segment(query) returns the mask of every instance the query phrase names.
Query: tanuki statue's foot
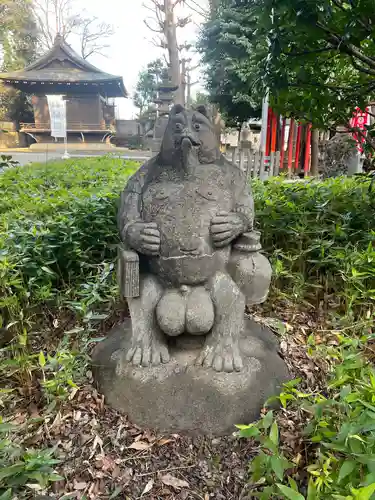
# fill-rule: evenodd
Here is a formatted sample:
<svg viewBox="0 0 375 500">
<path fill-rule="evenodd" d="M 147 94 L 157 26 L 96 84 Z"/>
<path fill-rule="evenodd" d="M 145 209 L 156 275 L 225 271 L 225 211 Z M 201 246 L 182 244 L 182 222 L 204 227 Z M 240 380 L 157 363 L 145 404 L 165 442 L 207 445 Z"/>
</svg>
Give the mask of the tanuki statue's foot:
<svg viewBox="0 0 375 500">
<path fill-rule="evenodd" d="M 242 358 L 239 349 L 238 340 L 234 340 L 231 336 L 225 336 L 218 339 L 211 335 L 210 335 L 206 342 L 206 343 L 196 361 L 196 365 L 201 365 L 206 368 L 212 368 L 218 372 L 225 372 L 230 373 L 234 371 L 238 372 L 242 370 L 243 366 Z"/>
<path fill-rule="evenodd" d="M 141 276 L 140 283 L 140 296 L 135 298 L 128 298 L 128 304 L 132 321 L 132 333 L 130 346 L 125 353 L 125 360 L 132 363 L 135 366 L 141 366 L 145 367 L 162 363 L 167 363 L 170 359 L 165 335 L 160 329 L 156 321 L 155 309 L 163 293 L 163 289 L 155 277 L 151 275 Z"/>
<path fill-rule="evenodd" d="M 130 347 L 126 354 L 126 361 L 130 362 L 135 366 L 141 366 L 146 367 L 152 365 L 158 365 L 162 363 L 167 363 L 170 359 L 166 340 L 163 337 L 165 336 L 160 332 L 149 335 L 145 335 L 138 339 L 134 338 Z"/>
<path fill-rule="evenodd" d="M 218 372 L 226 372 L 241 371 L 243 364 L 239 347 L 239 341 L 244 323 L 244 319 L 245 301 L 244 296 L 236 284 L 228 274 L 224 272 L 217 272 L 209 284 L 209 288 L 211 296 L 215 309 L 215 319 L 213 328 L 206 341 L 206 343 L 201 353 L 196 360 L 196 364 L 201 365 L 208 368 L 211 367 Z"/>
</svg>

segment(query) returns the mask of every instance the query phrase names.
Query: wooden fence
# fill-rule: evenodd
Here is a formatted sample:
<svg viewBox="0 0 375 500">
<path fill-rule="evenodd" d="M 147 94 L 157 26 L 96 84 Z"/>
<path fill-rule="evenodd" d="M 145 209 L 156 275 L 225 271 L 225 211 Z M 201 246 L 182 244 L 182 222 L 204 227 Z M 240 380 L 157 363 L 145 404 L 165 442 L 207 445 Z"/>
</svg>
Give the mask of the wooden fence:
<svg viewBox="0 0 375 500">
<path fill-rule="evenodd" d="M 236 164 L 246 173 L 249 178 L 258 178 L 262 180 L 271 177 L 279 175 L 280 171 L 280 151 L 271 154 L 267 157 L 260 153 L 247 148 L 236 148 L 226 157 Z"/>
</svg>

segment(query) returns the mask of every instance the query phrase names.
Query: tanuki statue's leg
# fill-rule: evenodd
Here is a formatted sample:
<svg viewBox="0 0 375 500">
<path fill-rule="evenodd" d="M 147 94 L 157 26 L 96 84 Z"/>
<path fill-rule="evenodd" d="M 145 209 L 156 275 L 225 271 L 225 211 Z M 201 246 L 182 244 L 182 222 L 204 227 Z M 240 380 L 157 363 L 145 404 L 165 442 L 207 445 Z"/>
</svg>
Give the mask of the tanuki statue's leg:
<svg viewBox="0 0 375 500">
<path fill-rule="evenodd" d="M 169 356 L 166 338 L 164 334 L 160 329 L 157 323 L 156 318 L 155 309 L 163 293 L 163 289 L 155 277 L 150 275 L 140 277 L 140 296 L 136 298 L 128 298 L 128 302 L 132 323 L 132 333 L 131 344 L 126 354 L 126 360 L 136 366 L 140 365 L 146 367 L 150 365 L 157 365 L 161 363 L 167 363 L 169 360 Z"/>
<path fill-rule="evenodd" d="M 238 287 L 229 275 L 223 272 L 217 272 L 209 284 L 211 296 L 214 305 L 215 313 L 215 320 L 211 333 L 209 333 L 204 347 L 197 359 L 196 364 L 206 367 L 212 367 L 218 372 L 226 372 L 241 371 L 243 364 L 239 348 L 239 340 L 244 324 L 245 298 Z"/>
</svg>

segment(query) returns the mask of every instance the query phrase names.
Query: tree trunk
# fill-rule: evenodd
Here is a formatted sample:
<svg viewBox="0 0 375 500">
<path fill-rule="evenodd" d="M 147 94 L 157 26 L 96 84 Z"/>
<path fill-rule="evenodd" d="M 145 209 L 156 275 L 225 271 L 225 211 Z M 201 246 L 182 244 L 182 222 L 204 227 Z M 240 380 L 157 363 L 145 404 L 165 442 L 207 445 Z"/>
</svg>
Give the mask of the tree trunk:
<svg viewBox="0 0 375 500">
<path fill-rule="evenodd" d="M 192 103 L 191 86 L 192 88 L 191 81 L 191 74 L 189 69 L 188 68 L 186 77 L 187 91 L 186 103 L 188 108 L 191 108 Z"/>
<path fill-rule="evenodd" d="M 312 130 L 311 143 L 311 175 L 315 177 L 319 175 L 319 130 L 315 129 Z"/>
<path fill-rule="evenodd" d="M 211 18 L 215 17 L 217 11 L 220 5 L 220 0 L 209 0 L 209 5 Z"/>
<path fill-rule="evenodd" d="M 174 15 L 172 0 L 164 0 L 165 27 L 164 27 L 167 44 L 167 48 L 169 56 L 170 68 L 171 73 L 170 75 L 172 84 L 179 87 L 175 93 L 174 103 L 184 105 L 184 101 L 182 93 L 181 82 L 181 76 L 179 54 L 176 31 L 176 25 Z"/>
<path fill-rule="evenodd" d="M 182 104 L 185 106 L 187 101 L 186 99 L 188 88 L 188 77 L 186 65 L 186 60 L 182 58 L 181 63 L 181 96 L 183 100 Z"/>
<path fill-rule="evenodd" d="M 215 103 L 212 107 L 212 120 L 214 128 L 214 132 L 218 142 L 220 143 L 221 141 L 221 135 L 224 127 L 223 126 L 223 121 L 217 105 Z"/>
</svg>

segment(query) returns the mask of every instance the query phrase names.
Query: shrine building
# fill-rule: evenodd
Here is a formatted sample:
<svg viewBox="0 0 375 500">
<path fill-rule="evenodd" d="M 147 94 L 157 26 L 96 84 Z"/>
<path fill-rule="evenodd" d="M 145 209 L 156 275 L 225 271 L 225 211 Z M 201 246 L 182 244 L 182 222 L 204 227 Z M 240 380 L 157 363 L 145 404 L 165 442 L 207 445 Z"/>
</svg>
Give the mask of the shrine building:
<svg viewBox="0 0 375 500">
<path fill-rule="evenodd" d="M 34 114 L 34 123 L 19 123 L 19 133 L 26 133 L 30 138 L 29 143 L 52 142 L 49 110 L 47 96 L 52 95 L 62 95 L 66 101 L 67 133 L 69 142 L 95 143 L 107 141 L 115 130 L 115 109 L 114 98 L 127 97 L 127 92 L 124 85 L 122 77 L 109 74 L 102 71 L 91 64 L 81 57 L 66 43 L 61 35 L 57 35 L 52 48 L 45 54 L 33 63 L 22 70 L 8 73 L 0 74 L 0 81 L 4 84 L 24 92 L 30 95 Z"/>
</svg>

